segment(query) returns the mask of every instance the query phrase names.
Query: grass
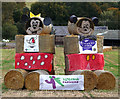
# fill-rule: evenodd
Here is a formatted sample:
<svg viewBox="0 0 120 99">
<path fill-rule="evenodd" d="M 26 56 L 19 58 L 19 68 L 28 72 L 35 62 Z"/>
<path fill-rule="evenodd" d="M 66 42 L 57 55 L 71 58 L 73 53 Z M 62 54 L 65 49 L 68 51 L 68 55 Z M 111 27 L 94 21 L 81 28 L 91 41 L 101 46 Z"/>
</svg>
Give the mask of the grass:
<svg viewBox="0 0 120 99">
<path fill-rule="evenodd" d="M 111 72 L 117 77 L 119 76 L 118 71 L 118 65 L 119 67 L 118 60 L 118 50 L 113 50 L 109 52 L 105 52 L 104 55 L 105 64 L 104 69 Z"/>
<path fill-rule="evenodd" d="M 15 50 L 14 49 L 0 49 L 1 50 L 2 50 L 2 68 L 0 68 L 0 69 L 5 70 L 14 69 L 14 65 L 15 61 L 14 59 L 15 55 Z"/>
</svg>

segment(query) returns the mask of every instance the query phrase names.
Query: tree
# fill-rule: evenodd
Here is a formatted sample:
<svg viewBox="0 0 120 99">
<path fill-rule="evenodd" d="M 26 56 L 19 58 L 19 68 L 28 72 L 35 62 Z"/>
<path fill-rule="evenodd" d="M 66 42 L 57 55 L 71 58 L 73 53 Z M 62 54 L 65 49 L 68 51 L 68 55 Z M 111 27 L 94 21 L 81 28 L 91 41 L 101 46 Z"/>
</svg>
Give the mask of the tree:
<svg viewBox="0 0 120 99">
<path fill-rule="evenodd" d="M 25 6 L 25 2 L 17 2 L 13 12 L 13 18 L 15 23 L 20 22 L 21 21 L 21 17 L 24 12 L 23 11 L 23 10 Z"/>
<path fill-rule="evenodd" d="M 12 23 L 13 24 L 14 23 L 13 16 L 13 12 L 16 6 L 16 3 L 14 2 L 9 2 L 9 3 L 7 2 L 3 2 L 2 5 L 2 23 Z"/>
<path fill-rule="evenodd" d="M 20 9 L 16 9 L 13 13 L 13 18 L 15 23 L 19 22 L 21 20 L 22 12 Z"/>
<path fill-rule="evenodd" d="M 54 24 L 56 23 L 67 23 L 67 21 L 66 22 L 64 21 L 69 19 L 68 18 L 68 13 L 66 4 L 62 2 L 49 2 L 43 3 L 45 2 L 40 2 L 38 3 L 39 2 L 32 4 L 31 7 L 31 11 L 35 14 L 41 13 L 42 17 L 50 17 L 52 19 Z"/>
<path fill-rule="evenodd" d="M 18 30 L 18 34 L 21 34 L 26 35 L 25 24 L 26 23 L 21 22 L 17 22 L 16 25 Z"/>
<path fill-rule="evenodd" d="M 120 11 L 116 10 L 118 11 L 111 10 L 107 10 L 109 11 L 104 11 L 101 13 L 100 20 L 100 22 L 101 20 L 100 25 L 104 25 L 108 26 L 109 29 L 120 29 L 119 23 L 120 19 L 119 21 Z"/>
<path fill-rule="evenodd" d="M 4 23 L 3 26 L 2 33 L 3 33 L 2 37 L 5 39 L 10 39 L 11 40 L 15 39 L 15 35 L 16 35 L 18 30 L 16 26 L 12 24 L 8 23 Z"/>
</svg>

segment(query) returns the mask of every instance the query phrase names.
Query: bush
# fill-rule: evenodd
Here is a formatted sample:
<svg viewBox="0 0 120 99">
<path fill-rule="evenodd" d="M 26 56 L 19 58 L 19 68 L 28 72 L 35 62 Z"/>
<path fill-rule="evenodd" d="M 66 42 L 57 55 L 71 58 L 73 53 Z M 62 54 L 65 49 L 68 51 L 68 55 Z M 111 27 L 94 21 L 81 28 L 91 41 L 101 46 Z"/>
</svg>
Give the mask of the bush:
<svg viewBox="0 0 120 99">
<path fill-rule="evenodd" d="M 10 39 L 11 40 L 15 39 L 15 35 L 17 34 L 18 30 L 16 26 L 12 24 L 8 23 L 4 23 L 6 24 L 3 24 L 2 31 L 2 37 L 5 39 Z"/>
</svg>

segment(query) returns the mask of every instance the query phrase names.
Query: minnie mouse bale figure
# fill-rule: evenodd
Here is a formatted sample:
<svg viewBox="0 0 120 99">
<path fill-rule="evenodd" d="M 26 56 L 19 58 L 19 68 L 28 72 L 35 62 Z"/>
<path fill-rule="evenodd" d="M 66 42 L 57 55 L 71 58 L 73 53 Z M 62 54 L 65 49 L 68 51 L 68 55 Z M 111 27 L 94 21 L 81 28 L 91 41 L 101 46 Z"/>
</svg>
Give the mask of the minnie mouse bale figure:
<svg viewBox="0 0 120 99">
<path fill-rule="evenodd" d="M 30 20 L 29 18 L 26 24 L 26 33 L 29 35 L 16 35 L 16 45 L 15 64 L 15 68 L 14 70 L 10 70 L 5 76 L 4 81 L 7 88 L 14 89 L 18 89 L 23 88 L 23 86 L 30 90 L 39 90 L 39 77 L 40 75 L 44 75 L 55 74 L 54 69 L 53 62 L 55 50 L 55 36 L 53 35 L 51 35 L 52 27 L 53 26 L 52 23 L 51 19 L 47 17 L 42 19 L 41 14 L 35 15 L 31 12 L 30 13 Z"/>
</svg>

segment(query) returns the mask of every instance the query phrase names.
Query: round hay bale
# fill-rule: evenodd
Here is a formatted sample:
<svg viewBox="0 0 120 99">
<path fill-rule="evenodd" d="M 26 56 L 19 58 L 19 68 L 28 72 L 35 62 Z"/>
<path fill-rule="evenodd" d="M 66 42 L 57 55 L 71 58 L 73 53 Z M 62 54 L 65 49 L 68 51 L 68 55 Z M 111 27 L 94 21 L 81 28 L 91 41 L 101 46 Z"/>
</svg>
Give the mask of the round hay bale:
<svg viewBox="0 0 120 99">
<path fill-rule="evenodd" d="M 98 89 L 106 89 L 104 90 L 114 89 L 115 88 L 116 80 L 114 75 L 110 72 L 102 70 L 97 70 L 93 72 L 98 76 L 98 81 L 96 87 Z"/>
<path fill-rule="evenodd" d="M 29 73 L 28 74 L 25 78 L 25 87 L 29 90 L 39 90 L 39 76 L 42 75 L 49 75 L 48 72 L 47 72 L 44 70 L 37 70 Z"/>
<path fill-rule="evenodd" d="M 4 77 L 4 82 L 6 87 L 12 89 L 20 89 L 24 87 L 24 79 L 27 74 L 27 71 L 19 69 L 14 69 L 16 70 L 11 70 L 8 72 L 7 73 Z"/>
<path fill-rule="evenodd" d="M 47 18 L 48 19 L 41 17 L 33 17 L 29 19 L 26 24 L 26 33 L 30 35 L 35 35 L 33 34 L 41 35 L 45 35 L 43 34 L 48 35 L 50 35 L 51 30 L 52 32 L 52 27 L 53 27 L 52 23 L 50 23 L 46 25 L 44 23 L 45 19 L 47 22 L 48 20 L 51 21 Z M 36 27 L 32 27 L 35 25 L 31 24 L 31 22 L 33 22 L 37 24 L 37 26 Z M 35 20 L 37 20 L 37 22 L 39 23 L 39 27 L 38 25 Z"/>
<path fill-rule="evenodd" d="M 70 34 L 79 35 L 79 34 L 83 36 L 87 36 L 92 34 L 94 31 L 94 25 L 91 19 L 84 17 L 78 17 L 76 23 L 71 23 L 69 20 L 68 25 L 68 30 Z M 88 26 L 87 28 L 83 27 L 85 26 L 83 25 Z"/>
<path fill-rule="evenodd" d="M 86 90 L 90 90 L 94 89 L 97 83 L 97 75 L 93 72 L 89 70 L 78 70 L 74 72 L 73 71 L 72 75 L 84 75 L 84 89 Z"/>
</svg>

